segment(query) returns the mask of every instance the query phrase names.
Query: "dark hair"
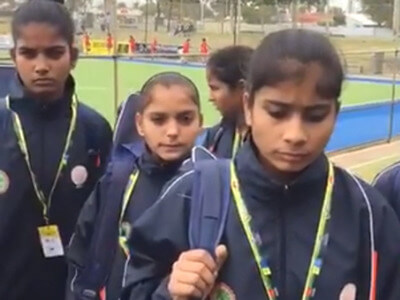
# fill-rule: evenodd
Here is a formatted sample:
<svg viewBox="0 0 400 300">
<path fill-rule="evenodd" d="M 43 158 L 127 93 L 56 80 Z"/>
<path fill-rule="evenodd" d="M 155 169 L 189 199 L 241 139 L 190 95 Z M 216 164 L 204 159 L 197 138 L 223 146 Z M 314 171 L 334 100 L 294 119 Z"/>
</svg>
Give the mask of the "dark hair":
<svg viewBox="0 0 400 300">
<path fill-rule="evenodd" d="M 288 67 L 291 60 L 304 65 L 312 63 L 317 63 L 323 68 L 323 73 L 320 77 L 317 86 L 317 92 L 321 97 L 332 98 L 336 100 L 340 97 L 344 75 L 343 68 L 338 54 L 328 38 L 319 33 L 311 31 L 299 29 L 290 29 L 272 33 L 264 38 L 254 53 L 250 66 L 248 81 L 248 87 L 250 95 L 250 105 L 254 100 L 254 94 L 260 89 L 265 86 L 273 86 L 285 80 L 301 78 L 304 77 L 305 67 L 293 68 Z"/>
<path fill-rule="evenodd" d="M 20 5 L 13 15 L 11 26 L 12 36 L 15 43 L 19 36 L 19 27 L 35 22 L 36 23 L 45 23 L 50 25 L 56 27 L 60 35 L 67 41 L 70 46 L 72 46 L 74 42 L 74 23 L 67 9 L 62 4 L 48 0 L 30 0 Z"/>
<path fill-rule="evenodd" d="M 247 78 L 248 69 L 253 52 L 252 48 L 245 46 L 228 46 L 217 51 L 212 54 L 209 59 L 207 63 L 207 67 L 211 72 L 219 80 L 228 85 L 232 89 L 236 87 L 240 81 Z"/>
<path fill-rule="evenodd" d="M 199 92 L 195 84 L 187 77 L 177 72 L 161 72 L 149 78 L 144 84 L 141 89 L 141 93 L 142 98 L 140 108 L 141 113 L 149 103 L 148 100 L 153 88 L 157 85 L 161 85 L 167 87 L 169 87 L 173 85 L 177 85 L 188 88 L 192 94 L 190 96 L 195 105 L 200 109 L 201 105 L 200 104 L 200 99 Z"/>
</svg>

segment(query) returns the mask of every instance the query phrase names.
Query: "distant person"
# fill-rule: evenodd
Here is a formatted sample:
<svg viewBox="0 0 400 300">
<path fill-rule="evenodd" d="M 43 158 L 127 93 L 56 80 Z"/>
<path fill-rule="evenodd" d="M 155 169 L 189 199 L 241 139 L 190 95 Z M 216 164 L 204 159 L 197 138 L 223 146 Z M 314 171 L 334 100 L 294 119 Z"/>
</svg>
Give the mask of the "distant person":
<svg viewBox="0 0 400 300">
<path fill-rule="evenodd" d="M 91 41 L 90 36 L 86 31 L 83 36 L 83 49 L 85 54 L 89 54 L 91 51 Z"/>
<path fill-rule="evenodd" d="M 0 300 L 7 300 L 64 300 L 67 276 L 67 264 L 64 256 L 81 209 L 104 170 L 112 142 L 112 132 L 109 124 L 101 115 L 79 101 L 75 82 L 71 74 L 77 62 L 78 52 L 74 45 L 74 29 L 73 22 L 66 8 L 56 2 L 35 0 L 23 3 L 15 10 L 11 25 L 14 44 L 11 54 L 17 72 L 12 93 L 5 100 L 0 98 Z"/>
<path fill-rule="evenodd" d="M 157 53 L 158 43 L 158 42 L 156 38 L 155 37 L 150 45 L 150 53 L 153 54 Z"/>
<path fill-rule="evenodd" d="M 209 53 L 209 46 L 206 40 L 206 38 L 203 38 L 201 43 L 200 46 L 200 53 L 203 61 L 206 61 Z"/>
<path fill-rule="evenodd" d="M 136 53 L 136 47 L 137 49 L 136 42 L 135 38 L 131 35 L 130 34 L 129 41 L 129 52 L 132 56 L 133 55 Z"/>
<path fill-rule="evenodd" d="M 106 44 L 107 50 L 109 55 L 114 54 L 114 43 L 113 38 L 111 34 L 112 33 L 108 33 L 106 39 Z"/>
<path fill-rule="evenodd" d="M 190 41 L 191 41 L 189 38 L 185 40 L 182 46 L 182 53 L 185 54 L 189 54 L 190 50 Z"/>
<path fill-rule="evenodd" d="M 186 39 L 182 45 L 182 51 L 181 62 L 186 63 L 188 60 L 188 55 L 190 51 L 190 39 L 188 39 L 190 38 Z"/>
</svg>

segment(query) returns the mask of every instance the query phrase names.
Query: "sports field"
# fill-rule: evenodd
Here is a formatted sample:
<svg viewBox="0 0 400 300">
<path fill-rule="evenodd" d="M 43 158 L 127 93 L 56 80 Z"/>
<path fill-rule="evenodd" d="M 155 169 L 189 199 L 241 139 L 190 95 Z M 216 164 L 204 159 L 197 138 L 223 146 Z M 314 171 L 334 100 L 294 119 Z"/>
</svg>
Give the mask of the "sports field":
<svg viewBox="0 0 400 300">
<path fill-rule="evenodd" d="M 206 126 L 218 122 L 219 114 L 208 101 L 208 90 L 205 78 L 204 68 L 199 66 L 187 66 L 179 64 L 167 64 L 132 61 L 121 61 L 117 65 L 119 102 L 124 100 L 131 93 L 139 90 L 142 84 L 153 74 L 164 71 L 177 71 L 189 76 L 196 84 L 200 91 Z M 114 122 L 114 68 L 112 60 L 94 59 L 81 59 L 74 73 L 77 82 L 78 94 L 81 101 L 88 104 L 99 111 L 112 123 Z M 348 168 L 370 182 L 378 171 L 396 161 L 400 160 L 400 143 L 394 143 L 389 146 L 372 147 L 367 151 L 363 150 L 349 153 L 341 154 L 334 160 L 343 166 Z M 390 79 L 377 82 L 368 78 L 359 77 L 355 78 L 350 76 L 350 80 L 346 81 L 342 98 L 343 106 L 381 102 L 392 98 L 392 85 Z M 396 87 L 396 94 L 400 95 L 400 82 Z M 349 128 L 349 130 L 369 130 L 366 128 Z"/>
<path fill-rule="evenodd" d="M 177 71 L 190 77 L 195 83 L 199 89 L 202 101 L 202 107 L 205 118 L 205 125 L 214 124 L 220 116 L 208 102 L 208 91 L 205 79 L 205 72 L 203 67 L 197 66 L 187 66 L 179 64 L 168 64 L 131 61 L 120 61 L 117 66 L 118 82 L 118 95 L 119 101 L 123 101 L 132 92 L 138 91 L 147 78 L 154 74 L 164 71 Z M 112 121 L 115 115 L 114 108 L 114 69 L 112 60 L 96 59 L 86 59 L 82 58 L 75 71 L 75 76 L 77 81 L 78 91 L 81 101 L 87 103 L 96 109 Z M 350 80 L 345 83 L 343 96 L 341 100 L 344 106 L 377 102 L 391 99 L 392 95 L 392 86 L 389 79 L 387 83 L 380 83 L 361 80 Z M 400 84 L 396 89 L 400 96 Z"/>
</svg>

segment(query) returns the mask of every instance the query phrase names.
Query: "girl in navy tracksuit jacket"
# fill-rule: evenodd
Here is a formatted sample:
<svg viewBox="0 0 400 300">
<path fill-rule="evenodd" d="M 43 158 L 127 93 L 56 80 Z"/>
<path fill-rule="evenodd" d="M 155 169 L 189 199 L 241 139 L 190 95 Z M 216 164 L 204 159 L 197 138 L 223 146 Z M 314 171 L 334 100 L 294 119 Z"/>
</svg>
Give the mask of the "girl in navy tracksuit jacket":
<svg viewBox="0 0 400 300">
<path fill-rule="evenodd" d="M 14 46 L 11 52 L 16 71 L 9 94 L 6 99 L 0 99 L 0 299 L 14 300 L 31 299 L 52 300 L 56 299 L 63 300 L 67 275 L 67 265 L 64 253 L 72 234 L 81 209 L 103 172 L 112 143 L 112 131 L 107 121 L 93 109 L 80 102 L 75 83 L 71 73 L 78 60 L 78 51 L 74 46 L 74 28 L 73 21 L 67 9 L 62 5 L 53 1 L 26 1 L 14 11 L 11 27 Z"/>
<path fill-rule="evenodd" d="M 221 113 L 222 119 L 218 124 L 206 130 L 203 145 L 218 157 L 231 158 L 239 148 L 244 138 L 247 131 L 247 126 L 245 125 L 243 113 L 243 97 L 248 67 L 253 50 L 249 47 L 245 46 L 231 46 L 221 49 L 212 54 L 207 62 L 206 73 L 209 90 L 209 99 Z"/>
<path fill-rule="evenodd" d="M 176 175 L 181 164 L 188 156 L 201 127 L 200 101 L 197 89 L 189 79 L 177 73 L 168 72 L 156 75 L 147 82 L 142 89 L 140 101 L 140 110 L 136 117 L 136 125 L 139 133 L 144 139 L 146 146 L 144 153 L 135 159 L 135 152 L 131 150 L 131 145 L 121 145 L 120 154 L 113 159 L 122 159 L 122 164 L 114 170 L 112 175 L 119 179 L 115 182 L 106 174 L 99 183 L 81 213 L 75 233 L 70 245 L 68 255 L 73 278 L 68 293 L 75 292 L 75 299 L 86 299 L 82 294 L 88 294 L 90 289 L 85 283 L 93 274 L 86 272 L 91 257 L 96 255 L 96 248 L 101 250 L 106 257 L 112 257 L 112 264 L 106 275 L 106 288 L 94 291 L 95 299 L 117 300 L 123 283 L 123 274 L 128 251 L 124 239 L 129 232 L 129 228 L 140 216 L 143 212 L 153 205 L 165 183 Z M 101 236 L 95 233 L 96 227 L 103 227 L 112 231 L 107 231 L 107 242 L 101 242 Z M 115 215 L 110 217 L 113 212 L 104 208 L 111 202 L 120 202 Z M 116 187 L 122 180 L 124 189 L 120 191 Z M 104 268 L 107 264 L 104 260 L 99 263 Z M 120 232 L 119 244 L 118 248 L 118 231 Z M 126 167 L 128 172 L 124 173 Z"/>
<path fill-rule="evenodd" d="M 333 130 L 339 107 L 339 99 L 344 76 L 339 56 L 327 38 L 317 33 L 303 30 L 285 30 L 268 35 L 256 50 L 250 67 L 245 108 L 246 123 L 250 129 L 249 137 L 232 161 L 230 172 L 231 200 L 222 237 L 214 251 L 191 248 L 188 237 L 192 196 L 193 170 L 188 171 L 172 183 L 163 197 L 141 217 L 132 229 L 129 242 L 132 248 L 123 300 L 175 299 L 201 299 L 304 300 L 308 299 L 325 300 L 351 299 L 364 300 L 400 300 L 400 225 L 393 210 L 376 190 L 344 170 L 332 165 L 323 152 Z M 206 201 L 219 201 L 218 195 Z"/>
</svg>

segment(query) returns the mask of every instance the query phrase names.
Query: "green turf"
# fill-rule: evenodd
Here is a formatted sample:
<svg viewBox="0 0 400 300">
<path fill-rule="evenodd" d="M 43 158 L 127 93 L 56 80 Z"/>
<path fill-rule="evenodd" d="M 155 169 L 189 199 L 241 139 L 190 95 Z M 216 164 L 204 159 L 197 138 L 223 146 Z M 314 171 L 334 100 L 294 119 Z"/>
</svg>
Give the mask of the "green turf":
<svg viewBox="0 0 400 300">
<path fill-rule="evenodd" d="M 219 114 L 208 101 L 208 91 L 203 68 L 197 68 L 174 66 L 168 66 L 156 64 L 145 64 L 124 62 L 118 63 L 118 89 L 119 101 L 123 101 L 131 93 L 139 90 L 143 83 L 152 75 L 164 71 L 176 71 L 188 76 L 194 81 L 199 89 L 202 102 L 202 108 L 205 118 L 205 124 L 211 124 L 219 118 Z M 81 100 L 101 112 L 108 120 L 112 120 L 115 114 L 114 93 L 114 77 L 113 64 L 111 61 L 89 60 L 81 60 L 78 65 L 74 75 L 78 84 L 78 94 Z"/>
<path fill-rule="evenodd" d="M 91 59 L 81 59 L 75 71 L 75 75 L 78 87 L 78 94 L 81 100 L 94 108 L 104 115 L 109 121 L 113 122 L 115 114 L 114 91 L 114 69 L 112 61 Z M 118 71 L 118 88 L 119 102 L 125 99 L 131 93 L 139 90 L 141 86 L 151 75 L 164 71 L 178 71 L 190 77 L 196 84 L 200 91 L 202 102 L 202 107 L 205 118 L 205 124 L 210 124 L 214 123 L 218 120 L 219 115 L 208 101 L 208 90 L 205 78 L 204 69 L 202 68 L 144 63 L 120 62 L 117 67 Z M 342 101 L 344 106 L 374 102 L 391 99 L 392 95 L 392 86 L 389 85 L 349 81 L 345 83 L 343 90 Z M 400 95 L 400 87 L 397 87 L 397 95 Z"/>
</svg>

